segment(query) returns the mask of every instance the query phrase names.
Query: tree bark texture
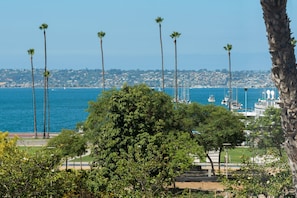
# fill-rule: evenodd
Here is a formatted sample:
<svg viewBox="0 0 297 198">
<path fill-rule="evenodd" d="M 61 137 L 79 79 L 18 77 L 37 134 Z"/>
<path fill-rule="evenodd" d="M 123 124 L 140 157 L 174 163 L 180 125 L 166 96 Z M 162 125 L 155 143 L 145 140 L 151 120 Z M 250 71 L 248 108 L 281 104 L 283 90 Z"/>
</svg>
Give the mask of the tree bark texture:
<svg viewBox="0 0 297 198">
<path fill-rule="evenodd" d="M 264 20 L 266 28 L 269 47 L 269 51 L 271 55 L 272 65 L 272 79 L 279 91 L 281 101 L 280 105 L 282 109 L 281 118 L 282 126 L 285 137 L 285 149 L 288 155 L 289 161 L 293 176 L 293 182 L 295 190 L 296 192 L 297 188 L 297 114 L 297 81 L 296 60 L 294 52 L 294 46 L 291 42 L 292 40 L 291 35 L 290 24 L 289 26 L 290 21 L 287 16 L 286 9 L 287 0 L 261 0 L 261 5 L 262 7 Z"/>
</svg>

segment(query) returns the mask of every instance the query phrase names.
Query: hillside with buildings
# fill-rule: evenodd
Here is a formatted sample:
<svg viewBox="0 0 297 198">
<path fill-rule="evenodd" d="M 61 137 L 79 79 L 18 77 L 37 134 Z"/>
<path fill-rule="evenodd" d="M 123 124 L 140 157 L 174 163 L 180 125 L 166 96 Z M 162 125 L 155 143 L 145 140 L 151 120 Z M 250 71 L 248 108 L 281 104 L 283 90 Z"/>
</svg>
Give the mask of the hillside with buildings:
<svg viewBox="0 0 297 198">
<path fill-rule="evenodd" d="M 75 70 L 50 70 L 49 87 L 102 87 L 102 70 L 91 70 L 87 69 Z M 125 83 L 131 85 L 144 83 L 151 87 L 161 87 L 162 81 L 162 74 L 161 70 L 126 70 L 113 69 L 105 71 L 106 87 L 120 87 Z M 202 87 L 206 88 L 211 87 L 228 87 L 229 74 L 227 70 L 222 70 L 210 71 L 206 69 L 199 70 L 184 70 L 178 71 L 178 83 L 180 87 L 185 87 L 198 88 Z M 234 71 L 232 74 L 232 87 L 273 87 L 274 85 L 270 76 L 270 71 Z M 11 69 L 0 69 L 0 87 L 31 87 L 32 81 L 31 74 L 31 70 Z M 165 87 L 174 87 L 174 70 L 165 70 L 164 80 L 165 78 Z M 35 72 L 35 87 L 43 87 L 43 69 L 37 69 Z"/>
</svg>

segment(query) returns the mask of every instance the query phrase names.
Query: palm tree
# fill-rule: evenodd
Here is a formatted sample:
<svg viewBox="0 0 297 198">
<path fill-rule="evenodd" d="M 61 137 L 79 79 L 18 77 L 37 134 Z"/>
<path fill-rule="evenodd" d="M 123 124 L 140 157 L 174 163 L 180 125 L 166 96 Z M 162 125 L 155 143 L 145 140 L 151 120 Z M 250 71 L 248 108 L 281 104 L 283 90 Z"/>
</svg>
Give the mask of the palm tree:
<svg viewBox="0 0 297 198">
<path fill-rule="evenodd" d="M 296 192 L 297 190 L 297 159 L 296 155 L 297 151 L 297 129 L 296 125 L 297 121 L 297 79 L 296 58 L 294 52 L 294 43 L 291 42 L 295 38 L 291 38 L 290 21 L 286 12 L 286 8 L 287 0 L 260 0 L 263 12 L 263 16 L 266 28 L 267 35 L 272 63 L 272 78 L 277 88 L 278 88 L 281 101 L 280 105 L 282 109 L 281 113 L 282 121 L 282 126 L 285 137 L 284 147 L 286 151 L 291 169 L 293 178 L 293 184 Z"/>
<path fill-rule="evenodd" d="M 105 32 L 101 31 L 97 33 L 97 34 L 100 39 L 101 54 L 102 64 L 102 76 L 103 86 L 103 90 L 105 90 L 105 78 L 104 63 L 103 48 L 103 44 L 102 46 L 103 40 L 104 35 L 105 37 Z"/>
<path fill-rule="evenodd" d="M 46 39 L 46 30 L 48 27 L 48 25 L 44 23 L 38 28 L 41 30 L 43 30 L 44 40 L 44 53 L 45 59 L 44 72 L 43 76 L 44 74 L 44 121 L 43 134 L 43 138 L 46 138 L 46 133 L 48 138 L 49 136 L 49 134 L 45 132 L 49 132 L 49 123 L 47 123 L 47 121 L 49 122 L 49 118 L 47 110 L 49 106 L 48 105 L 48 82 L 49 72 L 47 69 L 47 56 Z"/>
<path fill-rule="evenodd" d="M 226 44 L 228 45 L 224 46 L 224 49 L 228 52 L 229 68 L 229 100 L 228 102 L 229 110 L 231 110 L 232 94 L 232 90 L 231 83 L 232 79 L 231 70 L 231 55 L 232 45 L 230 44 Z"/>
<path fill-rule="evenodd" d="M 34 117 L 33 121 L 34 125 L 34 137 L 37 138 L 37 126 L 36 109 L 36 102 L 35 91 L 34 74 L 33 57 L 34 53 L 34 49 L 31 49 L 27 50 L 27 51 L 30 56 L 31 68 L 32 84 L 32 95 L 33 107 Z"/>
<path fill-rule="evenodd" d="M 49 138 L 50 137 L 49 132 L 50 134 L 50 110 L 49 95 L 49 81 L 50 73 L 48 69 L 44 74 L 44 78 L 46 79 L 46 93 L 47 101 L 46 99 L 47 103 L 47 129 L 46 138 Z"/>
<path fill-rule="evenodd" d="M 182 34 L 178 32 L 173 32 L 170 36 L 173 40 L 174 38 L 175 52 L 175 78 L 174 76 L 175 82 L 175 101 L 177 105 L 178 102 L 178 88 L 177 73 L 177 41 L 176 43 L 178 37 Z"/>
<path fill-rule="evenodd" d="M 162 23 L 164 19 L 160 17 L 158 17 L 155 19 L 156 23 L 160 24 L 159 25 L 159 32 L 160 40 L 161 54 L 162 70 L 162 89 L 164 93 L 164 65 L 163 50 L 162 38 L 161 23 Z"/>
</svg>

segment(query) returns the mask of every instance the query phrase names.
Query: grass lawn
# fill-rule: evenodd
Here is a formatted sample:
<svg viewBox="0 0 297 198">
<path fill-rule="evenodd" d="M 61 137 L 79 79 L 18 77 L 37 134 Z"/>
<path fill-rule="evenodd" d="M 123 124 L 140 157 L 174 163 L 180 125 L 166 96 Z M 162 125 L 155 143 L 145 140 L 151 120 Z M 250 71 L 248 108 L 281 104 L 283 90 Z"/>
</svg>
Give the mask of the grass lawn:
<svg viewBox="0 0 297 198">
<path fill-rule="evenodd" d="M 89 156 L 86 156 L 82 157 L 82 161 L 85 162 L 90 162 L 94 159 L 93 158 Z M 70 161 L 73 162 L 80 162 L 81 160 L 79 157 L 77 158 L 76 158 Z"/>
<path fill-rule="evenodd" d="M 254 154 L 252 153 L 259 153 L 259 150 L 255 151 L 254 149 L 254 151 L 250 148 L 242 147 L 238 147 L 234 149 L 228 149 L 228 152 L 230 163 L 241 163 L 242 161 L 243 156 L 246 157 L 250 157 Z M 29 153 L 33 154 L 39 151 L 43 147 L 35 146 L 19 146 L 19 148 L 23 150 L 27 150 Z M 93 158 L 89 156 L 85 156 L 81 158 L 83 162 L 90 162 L 94 159 Z M 221 154 L 221 162 L 224 162 L 225 160 L 226 151 L 223 151 Z M 76 162 L 80 162 L 80 158 L 79 157 L 70 161 Z"/>
<path fill-rule="evenodd" d="M 251 157 L 252 155 L 253 154 L 251 149 L 249 148 L 237 147 L 239 148 L 231 149 L 233 150 L 229 149 L 228 152 L 229 157 L 230 155 L 230 162 L 233 163 L 240 163 L 242 162 L 242 158 L 243 156 L 247 157 Z M 82 161 L 86 162 L 90 162 L 94 159 L 92 157 L 88 156 L 84 156 L 82 159 Z M 225 151 L 224 150 L 221 154 L 221 161 L 224 162 Z M 76 162 L 80 162 L 80 158 L 76 158 L 76 159 L 70 161 Z"/>
<path fill-rule="evenodd" d="M 18 148 L 21 150 L 25 150 L 29 153 L 31 154 L 35 154 L 37 152 L 44 147 L 36 146 L 19 146 Z"/>
<path fill-rule="evenodd" d="M 228 149 L 229 161 L 231 163 L 241 163 L 243 157 L 251 157 L 253 154 L 253 152 L 251 148 L 242 147 L 238 147 L 234 149 Z M 221 154 L 221 162 L 224 162 L 225 160 L 226 151 L 223 151 Z"/>
</svg>

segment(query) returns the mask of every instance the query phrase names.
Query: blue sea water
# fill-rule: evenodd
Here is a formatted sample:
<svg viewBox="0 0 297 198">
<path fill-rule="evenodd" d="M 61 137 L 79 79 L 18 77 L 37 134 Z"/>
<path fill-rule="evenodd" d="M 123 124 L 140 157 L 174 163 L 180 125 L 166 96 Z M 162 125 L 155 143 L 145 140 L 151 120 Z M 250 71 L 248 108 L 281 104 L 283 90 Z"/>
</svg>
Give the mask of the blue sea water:
<svg viewBox="0 0 297 198">
<path fill-rule="evenodd" d="M 85 121 L 88 115 L 87 110 L 89 101 L 95 101 L 100 94 L 102 90 L 98 88 L 55 88 L 49 90 L 50 112 L 50 132 L 59 132 L 63 129 L 75 129 L 77 123 Z M 17 132 L 33 132 L 33 116 L 32 93 L 32 88 L 0 88 L 0 131 Z M 208 104 L 207 100 L 210 95 L 214 95 L 216 99 L 215 105 L 221 105 L 221 101 L 228 92 L 228 89 L 224 88 L 193 88 L 188 90 L 189 99 L 193 102 L 197 102 L 203 104 Z M 258 99 L 263 97 L 263 93 L 268 89 L 249 88 L 246 93 L 242 87 L 237 89 L 233 89 L 233 99 L 238 98 L 238 101 L 243 104 L 243 108 L 247 107 L 250 111 L 253 109 L 255 103 Z M 36 89 L 37 113 L 37 129 L 39 132 L 43 131 L 43 89 L 41 88 Z M 174 90 L 169 88 L 165 90 L 167 94 L 173 96 Z M 247 102 L 245 105 L 245 100 L 247 97 Z M 275 92 L 277 92 L 274 87 Z"/>
</svg>

